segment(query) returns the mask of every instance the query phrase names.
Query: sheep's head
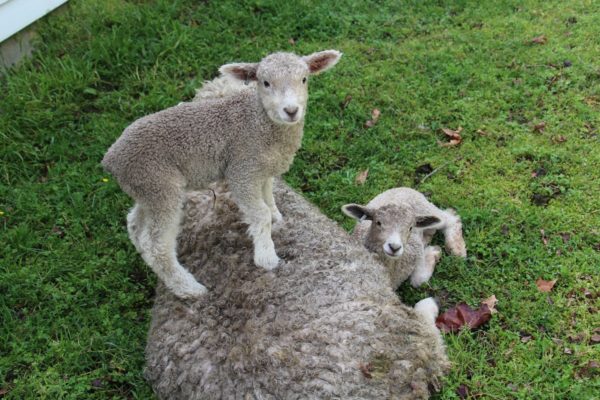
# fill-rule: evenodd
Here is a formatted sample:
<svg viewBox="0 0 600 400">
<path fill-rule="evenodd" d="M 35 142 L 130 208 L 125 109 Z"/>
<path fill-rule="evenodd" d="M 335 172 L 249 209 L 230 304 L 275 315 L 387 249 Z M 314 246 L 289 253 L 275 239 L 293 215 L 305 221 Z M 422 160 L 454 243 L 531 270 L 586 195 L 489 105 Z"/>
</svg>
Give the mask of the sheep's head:
<svg viewBox="0 0 600 400">
<path fill-rule="evenodd" d="M 411 207 L 402 205 L 387 205 L 377 209 L 355 204 L 347 204 L 342 207 L 342 211 L 347 215 L 360 221 L 371 220 L 371 224 L 365 240 L 366 247 L 371 251 L 392 259 L 400 257 L 403 253 L 413 229 L 416 228 L 423 229 L 437 224 L 441 221 L 436 216 L 415 215 Z"/>
<path fill-rule="evenodd" d="M 322 72 L 334 66 L 340 59 L 341 53 L 335 50 L 326 50 L 306 56 L 298 56 L 292 53 L 276 53 L 269 55 L 258 63 L 244 63 L 228 64 L 221 67 L 220 72 L 225 75 L 229 75 L 244 81 L 257 81 L 258 94 L 262 104 L 270 119 L 278 124 L 293 125 L 303 120 L 305 115 L 308 96 L 307 88 L 309 75 Z"/>
</svg>

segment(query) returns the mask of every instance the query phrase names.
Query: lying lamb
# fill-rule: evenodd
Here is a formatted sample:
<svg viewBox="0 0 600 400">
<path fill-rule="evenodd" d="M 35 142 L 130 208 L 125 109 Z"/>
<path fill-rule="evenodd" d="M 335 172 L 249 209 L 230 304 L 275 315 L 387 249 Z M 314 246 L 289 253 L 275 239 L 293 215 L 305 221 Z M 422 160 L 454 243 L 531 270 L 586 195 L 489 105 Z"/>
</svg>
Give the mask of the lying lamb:
<svg viewBox="0 0 600 400">
<path fill-rule="evenodd" d="M 127 217 L 128 229 L 130 238 L 146 262 L 173 293 L 182 298 L 196 297 L 206 292 L 206 288 L 195 280 L 177 261 L 175 250 L 184 195 L 187 190 L 204 189 L 213 181 L 224 179 L 229 183 L 234 199 L 242 211 L 242 219 L 250 225 L 248 231 L 254 241 L 254 263 L 268 270 L 275 268 L 279 261 L 271 236 L 271 223 L 282 219 L 271 194 L 273 178 L 287 171 L 301 143 L 307 100 L 307 75 L 325 71 L 336 64 L 342 54 L 334 50 L 328 50 L 301 57 L 288 53 L 277 53 L 267 56 L 259 63 L 228 64 L 220 68 L 221 73 L 241 82 L 254 81 L 258 83 L 219 97 L 181 104 L 142 118 L 130 125 L 110 148 L 102 161 L 103 167 L 115 176 L 122 189 L 137 202 Z"/>
<path fill-rule="evenodd" d="M 452 209 L 442 210 L 431 203 L 418 191 L 408 188 L 394 188 L 381 193 L 364 206 L 353 204 L 344 205 L 341 210 L 347 215 L 358 220 L 352 235 L 363 241 L 366 248 L 378 254 L 388 269 L 393 286 L 396 288 L 409 277 L 412 286 L 416 287 L 428 281 L 433 273 L 435 265 L 441 256 L 441 249 L 437 246 L 428 246 L 436 230 L 443 230 L 446 248 L 453 255 L 466 257 L 466 248 L 462 233 L 462 226 L 460 218 Z"/>
<path fill-rule="evenodd" d="M 440 333 L 434 324 L 438 306 L 430 299 L 421 300 L 414 309 L 402 304 L 393 291 L 385 268 L 359 243 L 300 196 L 277 181 L 274 193 L 285 219 L 273 230 L 273 238 L 284 261 L 281 268 L 268 272 L 254 268 L 248 250 L 252 244 L 245 235 L 246 225 L 241 222 L 231 194 L 217 188 L 216 193 L 192 194 L 186 205 L 183 226 L 179 239 L 179 257 L 210 290 L 207 295 L 184 303 L 159 284 L 146 351 L 146 376 L 160 399 L 421 399 L 429 397 L 429 388 L 438 388 L 449 365 Z"/>
</svg>

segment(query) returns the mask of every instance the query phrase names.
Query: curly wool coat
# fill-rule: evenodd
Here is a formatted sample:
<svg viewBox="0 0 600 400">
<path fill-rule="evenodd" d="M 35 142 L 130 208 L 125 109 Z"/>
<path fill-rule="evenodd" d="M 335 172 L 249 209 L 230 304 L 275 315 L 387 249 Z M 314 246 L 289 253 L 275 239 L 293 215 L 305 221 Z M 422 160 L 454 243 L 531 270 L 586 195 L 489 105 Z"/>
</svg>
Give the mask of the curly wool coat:
<svg viewBox="0 0 600 400">
<path fill-rule="evenodd" d="M 420 399 L 429 397 L 429 388 L 439 388 L 440 379 L 449 367 L 442 339 L 437 329 L 419 317 L 412 308 L 401 303 L 393 291 L 385 268 L 357 241 L 284 184 L 276 183 L 274 193 L 285 220 L 273 229 L 273 238 L 285 264 L 271 272 L 255 267 L 252 261 L 252 243 L 245 233 L 247 226 L 241 222 L 236 205 L 223 187 L 217 187 L 214 193 L 193 193 L 187 200 L 179 243 L 179 257 L 196 278 L 206 284 L 209 290 L 207 295 L 197 300 L 180 301 L 159 282 L 146 351 L 146 377 L 159 397 L 165 399 Z"/>
</svg>

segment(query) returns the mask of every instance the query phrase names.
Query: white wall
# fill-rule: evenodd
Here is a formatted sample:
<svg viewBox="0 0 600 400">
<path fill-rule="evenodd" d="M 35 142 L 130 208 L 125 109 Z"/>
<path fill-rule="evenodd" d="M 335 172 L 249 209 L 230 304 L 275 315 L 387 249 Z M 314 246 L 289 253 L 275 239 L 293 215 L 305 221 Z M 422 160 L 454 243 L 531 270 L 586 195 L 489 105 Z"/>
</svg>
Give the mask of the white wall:
<svg viewBox="0 0 600 400">
<path fill-rule="evenodd" d="M 67 1 L 68 0 L 0 0 L 0 43 L 6 39 L 40 18 Z"/>
</svg>

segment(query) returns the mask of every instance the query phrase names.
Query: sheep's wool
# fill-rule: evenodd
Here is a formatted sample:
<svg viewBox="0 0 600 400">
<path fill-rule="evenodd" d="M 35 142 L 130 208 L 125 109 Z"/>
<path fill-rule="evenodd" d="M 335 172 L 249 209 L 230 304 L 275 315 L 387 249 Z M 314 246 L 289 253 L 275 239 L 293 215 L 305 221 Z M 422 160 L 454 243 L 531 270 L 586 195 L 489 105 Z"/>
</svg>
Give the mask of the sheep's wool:
<svg viewBox="0 0 600 400">
<path fill-rule="evenodd" d="M 208 289 L 208 294 L 196 300 L 180 301 L 159 282 L 146 351 L 146 376 L 160 399 L 414 399 L 428 398 L 430 388 L 437 388 L 449 365 L 439 331 L 418 318 L 413 309 L 402 304 L 392 289 L 386 270 L 360 243 L 284 184 L 277 182 L 274 195 L 285 220 L 273 227 L 273 239 L 282 261 L 277 269 L 269 272 L 255 266 L 252 257 L 252 244 L 230 195 L 223 187 L 216 187 L 214 192 L 191 193 L 186 201 L 178 252 L 180 260 Z"/>
</svg>

